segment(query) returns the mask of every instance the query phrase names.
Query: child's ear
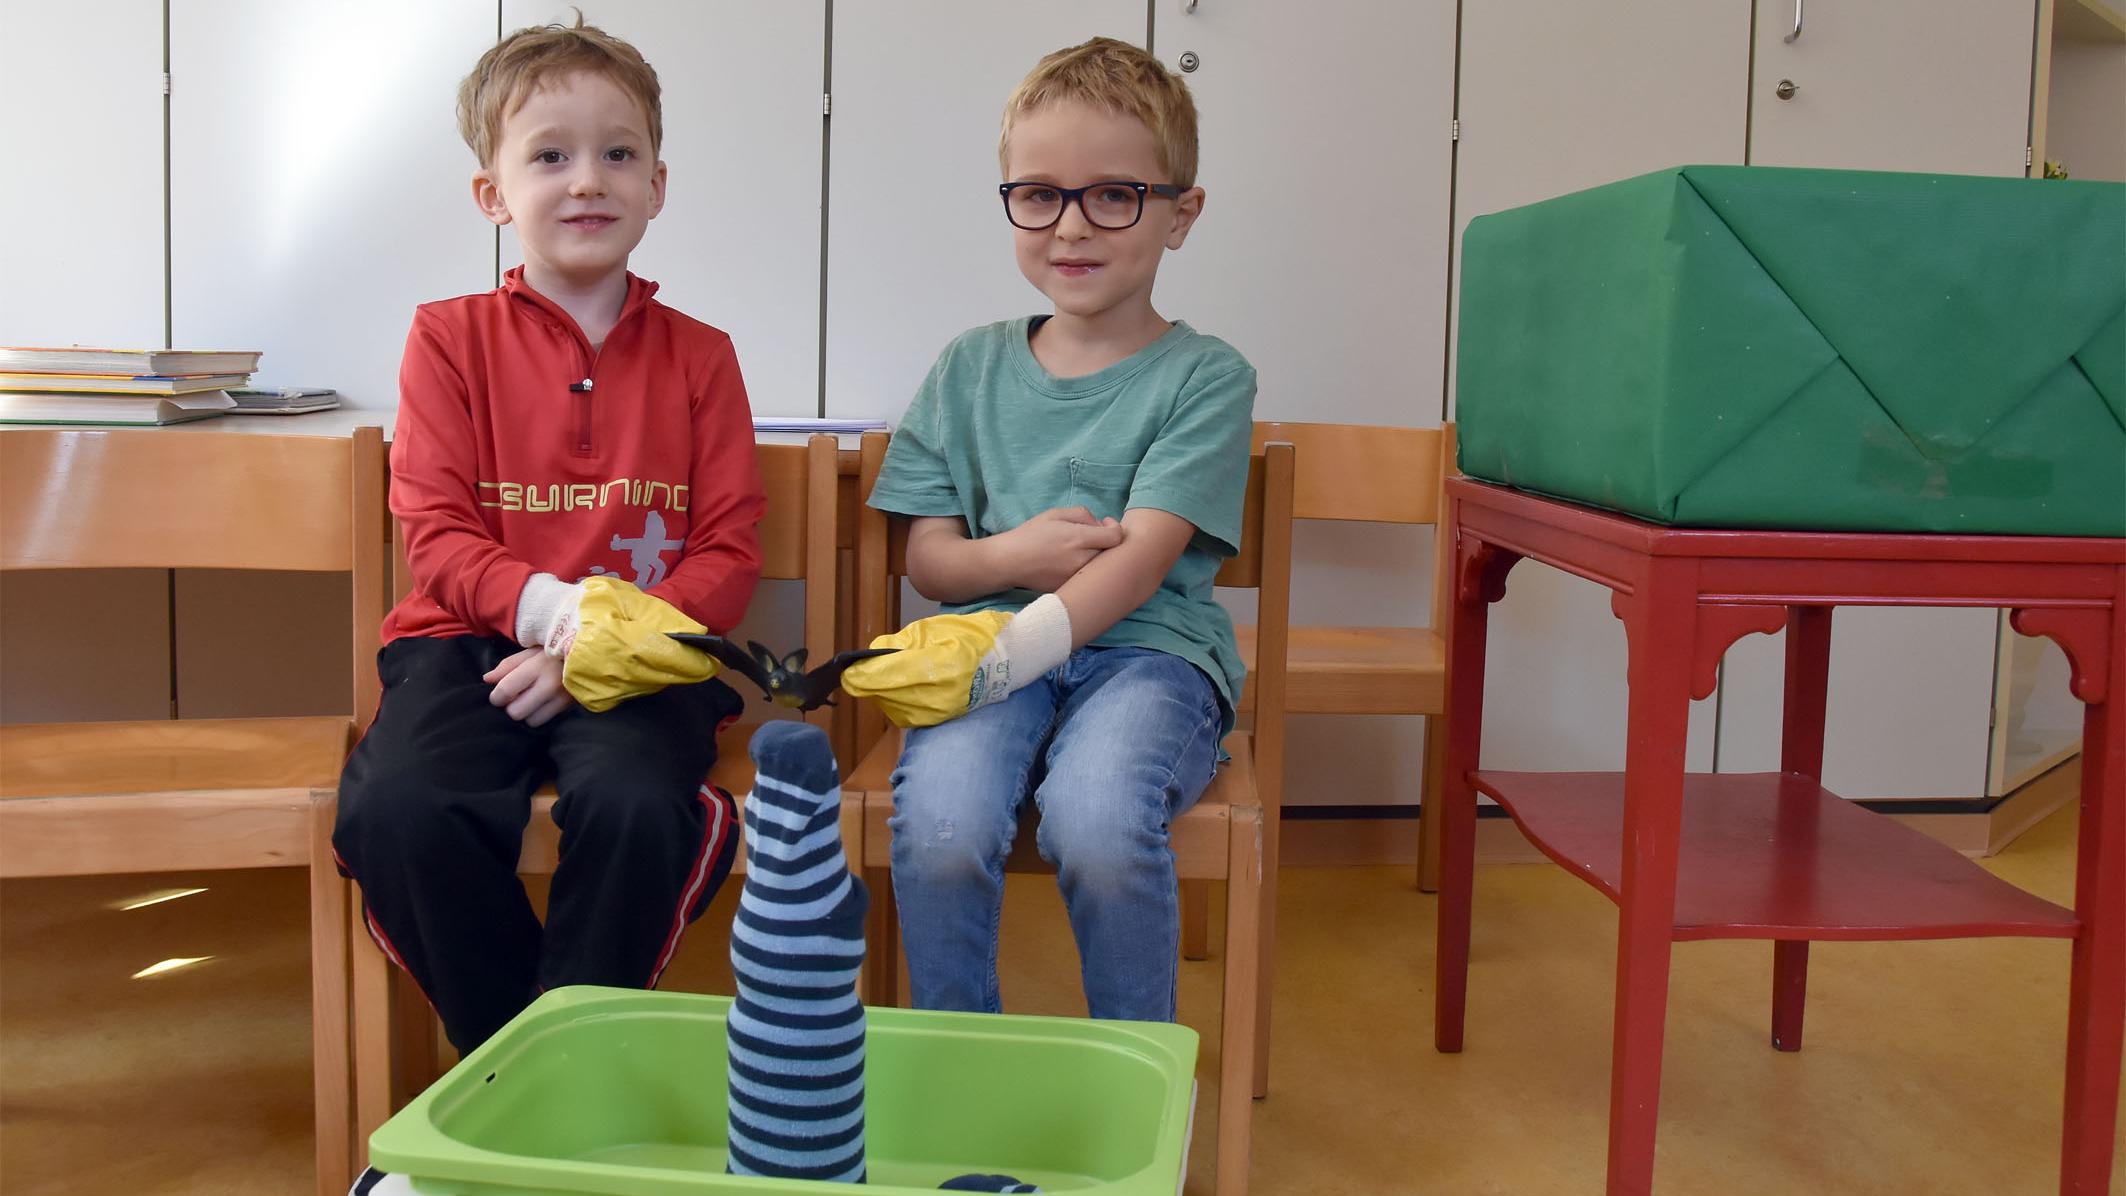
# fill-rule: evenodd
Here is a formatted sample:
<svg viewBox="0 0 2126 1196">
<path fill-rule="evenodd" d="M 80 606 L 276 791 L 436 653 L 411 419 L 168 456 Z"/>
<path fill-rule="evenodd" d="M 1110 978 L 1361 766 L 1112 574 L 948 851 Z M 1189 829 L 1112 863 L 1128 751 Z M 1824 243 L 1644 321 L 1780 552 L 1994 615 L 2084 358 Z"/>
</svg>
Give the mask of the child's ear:
<svg viewBox="0 0 2126 1196">
<path fill-rule="evenodd" d="M 1194 224 L 1201 215 L 1205 201 L 1205 193 L 1202 187 L 1191 187 L 1176 199 L 1173 222 L 1165 239 L 1165 247 L 1171 251 L 1181 248 Z"/>
<path fill-rule="evenodd" d="M 483 168 L 473 173 L 472 186 L 475 203 L 489 220 L 497 226 L 508 224 L 512 219 L 492 170 Z"/>
<path fill-rule="evenodd" d="M 667 165 L 660 160 L 655 164 L 652 180 L 652 196 L 649 208 L 649 217 L 654 218 L 660 213 L 665 201 L 667 178 Z"/>
</svg>

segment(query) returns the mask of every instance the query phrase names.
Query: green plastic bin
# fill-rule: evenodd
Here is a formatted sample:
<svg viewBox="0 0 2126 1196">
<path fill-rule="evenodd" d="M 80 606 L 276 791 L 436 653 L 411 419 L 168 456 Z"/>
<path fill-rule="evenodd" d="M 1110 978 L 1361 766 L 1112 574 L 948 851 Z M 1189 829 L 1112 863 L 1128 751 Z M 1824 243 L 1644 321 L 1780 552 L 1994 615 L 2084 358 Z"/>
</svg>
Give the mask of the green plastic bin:
<svg viewBox="0 0 2126 1196">
<path fill-rule="evenodd" d="M 1052 1192 L 1089 1192 L 1112 1196 L 1175 1196 L 1190 1132 L 1197 1034 L 1169 1024 L 871 1009 L 867 1039 L 868 1186 L 725 1175 L 725 1018 L 731 998 L 581 986 L 551 990 L 375 1132 L 369 1145 L 372 1166 L 407 1176 L 418 1192 L 447 1196 L 576 1196 L 587 1193 L 627 1196 L 843 1192 L 932 1193 L 947 1179 L 967 1173 L 1006 1173 Z"/>
<path fill-rule="evenodd" d="M 2126 187 L 2116 183 L 1796 169 L 1690 166 L 1642 176 L 1473 220 L 1464 235 L 1457 387 L 1460 465 L 1468 475 L 1685 526 L 2126 536 Z"/>
</svg>

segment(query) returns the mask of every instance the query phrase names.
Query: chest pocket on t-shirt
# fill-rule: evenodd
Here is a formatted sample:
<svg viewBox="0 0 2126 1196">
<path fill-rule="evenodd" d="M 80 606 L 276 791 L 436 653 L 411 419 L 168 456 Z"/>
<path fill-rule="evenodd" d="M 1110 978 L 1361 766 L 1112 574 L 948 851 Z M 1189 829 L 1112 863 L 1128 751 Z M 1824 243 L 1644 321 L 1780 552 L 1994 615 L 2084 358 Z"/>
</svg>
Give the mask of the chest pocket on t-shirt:
<svg viewBox="0 0 2126 1196">
<path fill-rule="evenodd" d="M 1088 509 L 1095 517 L 1119 519 L 1123 514 L 1138 467 L 1135 463 L 1104 463 L 1075 458 L 1069 460 L 1070 478 L 1070 502 Z"/>
</svg>

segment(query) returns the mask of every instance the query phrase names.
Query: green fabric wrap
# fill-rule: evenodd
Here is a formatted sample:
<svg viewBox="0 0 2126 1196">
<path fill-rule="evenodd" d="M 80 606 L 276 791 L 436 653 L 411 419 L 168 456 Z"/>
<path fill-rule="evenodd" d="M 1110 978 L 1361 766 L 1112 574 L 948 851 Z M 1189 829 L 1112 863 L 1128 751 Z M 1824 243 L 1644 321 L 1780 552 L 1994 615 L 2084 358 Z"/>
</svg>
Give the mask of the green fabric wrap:
<svg viewBox="0 0 2126 1196">
<path fill-rule="evenodd" d="M 1697 165 L 1658 172 L 1473 220 L 1464 235 L 1457 395 L 1460 465 L 1470 475 L 1684 526 L 2126 536 L 2126 184 Z"/>
</svg>

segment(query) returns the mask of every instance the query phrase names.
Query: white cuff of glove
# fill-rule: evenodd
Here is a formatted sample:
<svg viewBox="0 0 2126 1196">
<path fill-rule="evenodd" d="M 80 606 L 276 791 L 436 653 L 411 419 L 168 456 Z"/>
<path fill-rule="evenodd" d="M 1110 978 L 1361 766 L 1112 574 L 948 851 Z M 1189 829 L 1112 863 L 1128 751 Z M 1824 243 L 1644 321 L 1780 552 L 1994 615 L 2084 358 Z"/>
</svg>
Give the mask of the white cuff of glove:
<svg viewBox="0 0 2126 1196">
<path fill-rule="evenodd" d="M 1064 663 L 1071 653 L 1072 633 L 1067 609 L 1057 595 L 1046 593 L 1020 611 L 999 632 L 991 649 L 978 661 L 970 688 L 968 707 L 970 711 L 998 701 Z"/>
<path fill-rule="evenodd" d="M 519 595 L 515 629 L 517 642 L 523 647 L 542 647 L 547 654 L 559 658 L 566 656 L 578 630 L 578 609 L 583 593 L 582 584 L 562 582 L 553 574 L 537 573 L 529 578 Z"/>
</svg>

